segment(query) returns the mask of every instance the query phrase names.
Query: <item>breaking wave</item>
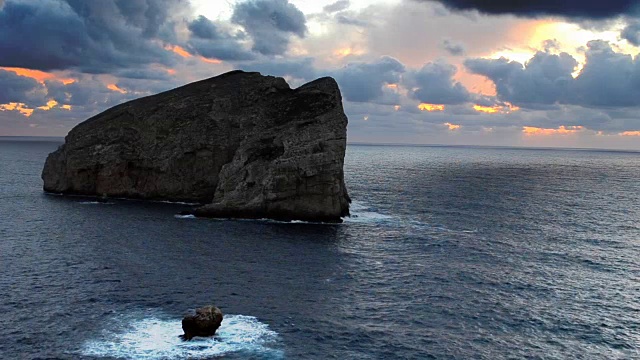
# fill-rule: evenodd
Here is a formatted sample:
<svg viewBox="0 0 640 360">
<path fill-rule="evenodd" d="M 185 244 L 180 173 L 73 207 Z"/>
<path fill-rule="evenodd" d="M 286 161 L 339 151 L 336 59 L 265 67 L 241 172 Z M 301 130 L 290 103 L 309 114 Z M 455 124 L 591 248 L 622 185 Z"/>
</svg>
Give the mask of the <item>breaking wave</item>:
<svg viewBox="0 0 640 360">
<path fill-rule="evenodd" d="M 391 221 L 394 217 L 377 212 L 377 209 L 371 207 L 361 202 L 353 201 L 350 207 L 351 216 L 343 218 L 344 222 L 349 223 L 375 223 Z"/>
<path fill-rule="evenodd" d="M 277 333 L 269 329 L 268 325 L 260 322 L 255 317 L 240 315 L 226 315 L 214 338 L 195 338 L 191 341 L 183 341 L 178 337 L 183 333 L 180 320 L 165 320 L 155 317 L 140 319 L 115 319 L 116 326 L 114 330 L 103 331 L 100 338 L 86 342 L 81 348 L 80 353 L 85 356 L 103 357 L 125 359 L 201 359 L 229 355 L 235 353 L 258 356 L 269 359 L 283 359 L 283 351 L 268 347 L 276 342 L 278 337 Z"/>
</svg>

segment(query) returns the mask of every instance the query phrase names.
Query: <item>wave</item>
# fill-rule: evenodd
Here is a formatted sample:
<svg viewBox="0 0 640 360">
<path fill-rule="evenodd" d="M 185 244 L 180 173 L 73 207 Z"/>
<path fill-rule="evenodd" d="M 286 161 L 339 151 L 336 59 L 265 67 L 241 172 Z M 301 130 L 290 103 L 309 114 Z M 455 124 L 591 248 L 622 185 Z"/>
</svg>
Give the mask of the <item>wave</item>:
<svg viewBox="0 0 640 360">
<path fill-rule="evenodd" d="M 161 200 L 145 199 L 141 199 L 122 197 L 108 197 L 109 200 L 127 201 L 134 202 L 157 203 L 169 204 L 174 205 L 179 205 L 196 206 L 201 205 L 200 203 L 188 202 L 177 201 Z M 82 198 L 99 198 L 99 196 L 93 195 L 70 194 L 50 192 L 43 192 L 47 196 L 69 197 Z M 98 203 L 98 201 L 84 201 L 87 203 Z"/>
<path fill-rule="evenodd" d="M 79 204 L 84 205 L 112 205 L 116 204 L 111 202 L 97 201 L 81 201 L 83 202 L 79 202 Z"/>
<path fill-rule="evenodd" d="M 362 202 L 357 201 L 353 201 L 350 207 L 351 216 L 343 218 L 344 223 L 376 223 L 392 221 L 394 217 L 389 215 L 383 214 L 376 211 L 377 209 L 371 207 Z"/>
<path fill-rule="evenodd" d="M 351 217 L 342 218 L 345 223 L 359 223 L 379 225 L 418 230 L 422 233 L 444 233 L 473 234 L 478 233 L 478 229 L 468 230 L 469 229 L 461 230 L 451 228 L 443 224 L 433 224 L 418 220 L 412 219 L 408 216 L 396 215 L 389 215 L 378 212 L 378 209 L 363 202 L 359 201 L 353 201 L 350 207 Z"/>
<path fill-rule="evenodd" d="M 262 358 L 279 359 L 284 358 L 284 351 L 268 347 L 277 341 L 278 337 L 277 333 L 269 329 L 268 325 L 260 322 L 255 317 L 240 315 L 225 315 L 222 325 L 218 330 L 215 337 L 209 338 L 195 338 L 190 341 L 182 341 L 179 337 L 183 332 L 181 326 L 181 320 L 164 320 L 154 317 L 142 319 L 125 321 L 117 319 L 118 328 L 114 331 L 104 331 L 100 339 L 92 340 L 85 343 L 80 350 L 81 355 L 88 356 L 127 359 L 183 359 L 188 358 L 199 359 L 224 356 L 234 353 L 243 353 L 257 355 Z"/>
<path fill-rule="evenodd" d="M 196 219 L 196 216 L 194 215 L 185 215 L 177 214 L 173 217 L 180 219 Z"/>
</svg>

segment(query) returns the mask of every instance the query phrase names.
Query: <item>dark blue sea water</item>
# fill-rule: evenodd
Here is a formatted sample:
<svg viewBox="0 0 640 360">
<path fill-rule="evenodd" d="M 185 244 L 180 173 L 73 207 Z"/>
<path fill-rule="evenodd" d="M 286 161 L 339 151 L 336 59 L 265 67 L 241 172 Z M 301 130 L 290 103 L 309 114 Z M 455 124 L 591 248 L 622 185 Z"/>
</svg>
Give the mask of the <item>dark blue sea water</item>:
<svg viewBox="0 0 640 360">
<path fill-rule="evenodd" d="M 101 205 L 88 199 L 43 195 L 40 174 L 45 156 L 57 146 L 56 142 L 0 141 L 0 358 L 5 359 L 413 359 L 640 359 L 640 154 L 622 152 L 432 147 L 349 146 L 345 170 L 355 216 L 341 225 L 287 224 L 262 221 L 219 221 L 175 217 L 186 205 L 121 201 Z M 227 315 L 217 338 L 184 343 L 179 340 L 181 317 L 188 309 L 215 302 Z"/>
</svg>

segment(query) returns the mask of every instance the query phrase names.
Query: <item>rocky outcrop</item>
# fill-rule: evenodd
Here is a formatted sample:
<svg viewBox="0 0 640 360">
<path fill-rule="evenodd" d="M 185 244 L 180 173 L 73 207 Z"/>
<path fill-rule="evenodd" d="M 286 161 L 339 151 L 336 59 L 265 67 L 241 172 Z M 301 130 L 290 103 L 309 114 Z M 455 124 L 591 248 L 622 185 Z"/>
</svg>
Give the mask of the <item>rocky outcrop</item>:
<svg viewBox="0 0 640 360">
<path fill-rule="evenodd" d="M 196 309 L 195 314 L 185 316 L 182 321 L 182 328 L 184 332 L 182 336 L 182 340 L 190 340 L 194 337 L 207 337 L 214 336 L 216 331 L 220 326 L 223 320 L 223 314 L 220 309 L 214 306 L 208 306 Z"/>
<path fill-rule="evenodd" d="M 346 144 L 347 118 L 344 113 L 339 88 L 332 78 L 322 78 L 292 90 L 283 78 L 235 71 L 152 96 L 139 99 L 114 107 L 76 126 L 65 139 L 65 144 L 48 157 L 42 175 L 45 191 L 57 193 L 190 202 L 206 204 L 195 211 L 198 216 L 234 218 L 269 218 L 283 220 L 337 221 L 349 214 L 349 199 L 344 182 L 343 167 Z"/>
</svg>

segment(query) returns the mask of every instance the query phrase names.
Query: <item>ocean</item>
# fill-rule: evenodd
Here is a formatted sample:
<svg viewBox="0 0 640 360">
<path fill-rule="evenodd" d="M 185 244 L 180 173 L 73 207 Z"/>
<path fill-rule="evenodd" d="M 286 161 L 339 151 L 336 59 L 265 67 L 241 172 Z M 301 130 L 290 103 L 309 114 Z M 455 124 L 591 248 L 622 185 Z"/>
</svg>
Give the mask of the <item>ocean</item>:
<svg viewBox="0 0 640 360">
<path fill-rule="evenodd" d="M 466 147 L 348 146 L 345 168 L 346 180 L 352 199 L 352 217 L 337 225 L 199 219 L 175 216 L 189 205 L 117 200 L 102 204 L 87 198 L 44 195 L 40 175 L 46 155 L 60 145 L 54 140 L 4 139 L 0 142 L 0 359 L 578 359 L 640 359 L 640 152 Z M 226 315 L 217 337 L 182 343 L 180 320 L 189 309 L 210 304 L 218 305 Z"/>
</svg>

